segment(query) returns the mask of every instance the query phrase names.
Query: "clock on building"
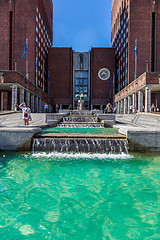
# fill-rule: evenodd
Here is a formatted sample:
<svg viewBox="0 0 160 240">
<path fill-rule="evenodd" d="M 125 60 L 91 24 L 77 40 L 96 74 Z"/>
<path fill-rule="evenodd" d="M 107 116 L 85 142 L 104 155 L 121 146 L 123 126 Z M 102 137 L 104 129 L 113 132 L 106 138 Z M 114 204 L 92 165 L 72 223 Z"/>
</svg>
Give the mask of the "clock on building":
<svg viewBox="0 0 160 240">
<path fill-rule="evenodd" d="M 108 80 L 110 77 L 110 71 L 106 68 L 102 68 L 104 69 L 100 69 L 98 73 L 98 77 L 102 80 Z"/>
</svg>

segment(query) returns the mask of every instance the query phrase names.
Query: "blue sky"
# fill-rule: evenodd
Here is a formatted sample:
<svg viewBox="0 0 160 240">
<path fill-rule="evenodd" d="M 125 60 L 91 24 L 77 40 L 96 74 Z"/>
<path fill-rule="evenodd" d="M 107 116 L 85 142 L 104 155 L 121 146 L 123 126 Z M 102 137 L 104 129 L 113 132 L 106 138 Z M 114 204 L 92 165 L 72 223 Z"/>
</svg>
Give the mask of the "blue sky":
<svg viewBox="0 0 160 240">
<path fill-rule="evenodd" d="M 77 51 L 87 51 L 91 49 L 91 46 L 98 47 L 110 47 L 110 43 L 111 13 L 111 4 L 112 0 L 53 0 L 54 8 L 54 46 L 59 47 L 65 47 L 72 46 L 73 49 Z"/>
</svg>

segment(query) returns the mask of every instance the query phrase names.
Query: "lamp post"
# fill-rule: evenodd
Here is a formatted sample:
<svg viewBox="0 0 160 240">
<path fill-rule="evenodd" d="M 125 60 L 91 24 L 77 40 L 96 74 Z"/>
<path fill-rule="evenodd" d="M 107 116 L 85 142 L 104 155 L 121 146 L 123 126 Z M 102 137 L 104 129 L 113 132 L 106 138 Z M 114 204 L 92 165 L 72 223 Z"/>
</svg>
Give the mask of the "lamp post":
<svg viewBox="0 0 160 240">
<path fill-rule="evenodd" d="M 120 96 L 120 65 L 119 63 L 118 76 L 118 114 L 120 114 L 120 98 L 119 100 Z"/>
<path fill-rule="evenodd" d="M 134 75 L 135 85 L 135 115 L 137 111 L 136 112 L 137 108 L 137 103 L 136 90 L 136 86 L 137 72 L 137 38 L 135 41 L 135 71 Z"/>
<path fill-rule="evenodd" d="M 125 114 L 127 114 L 127 100 L 126 102 L 127 96 L 126 97 L 127 89 L 126 91 L 127 84 L 127 52 L 126 55 L 126 69 L 125 82 Z"/>
<path fill-rule="evenodd" d="M 146 72 L 150 71 L 149 70 L 149 61 L 147 59 L 146 64 Z"/>
<path fill-rule="evenodd" d="M 17 59 L 14 59 L 15 65 L 15 71 L 17 71 Z"/>
<path fill-rule="evenodd" d="M 27 48 L 26 55 L 26 102 L 28 105 L 28 85 L 29 77 L 28 64 L 28 50 Z M 26 38 L 26 43 L 28 49 L 28 38 Z"/>
</svg>

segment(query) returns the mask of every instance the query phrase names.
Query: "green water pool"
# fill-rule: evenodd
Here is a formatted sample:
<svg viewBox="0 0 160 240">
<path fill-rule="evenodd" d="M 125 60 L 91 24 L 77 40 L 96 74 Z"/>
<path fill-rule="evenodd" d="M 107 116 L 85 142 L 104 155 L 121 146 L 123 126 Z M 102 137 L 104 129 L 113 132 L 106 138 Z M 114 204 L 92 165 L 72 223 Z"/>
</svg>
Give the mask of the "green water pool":
<svg viewBox="0 0 160 240">
<path fill-rule="evenodd" d="M 91 134 L 106 134 L 104 135 L 110 134 L 108 135 L 113 134 L 118 134 L 118 129 L 112 128 L 47 128 L 49 129 L 45 129 L 41 132 L 46 133 L 74 133 Z"/>
<path fill-rule="evenodd" d="M 160 155 L 123 155 L 89 154 L 64 154 L 60 153 L 40 154 L 16 154 L 0 153 L 0 240 L 21 240 L 26 239 L 37 240 L 41 239 L 66 240 L 121 240 L 136 239 L 140 240 L 147 239 L 160 239 Z"/>
</svg>

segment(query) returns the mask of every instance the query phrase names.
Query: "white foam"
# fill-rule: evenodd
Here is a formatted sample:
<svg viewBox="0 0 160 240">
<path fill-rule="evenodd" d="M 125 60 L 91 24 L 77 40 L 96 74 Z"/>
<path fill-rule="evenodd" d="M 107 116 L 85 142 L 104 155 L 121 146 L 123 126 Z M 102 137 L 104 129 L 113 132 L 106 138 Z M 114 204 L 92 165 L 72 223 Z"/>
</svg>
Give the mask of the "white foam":
<svg viewBox="0 0 160 240">
<path fill-rule="evenodd" d="M 95 153 L 94 154 L 88 153 L 64 153 L 54 152 L 48 153 L 44 152 L 42 153 L 33 153 L 32 156 L 36 158 L 57 158 L 76 159 L 105 159 L 115 159 L 113 160 L 122 159 L 129 159 L 134 157 L 132 155 L 123 153 L 119 154 L 109 154 L 103 153 L 105 154 Z"/>
</svg>

